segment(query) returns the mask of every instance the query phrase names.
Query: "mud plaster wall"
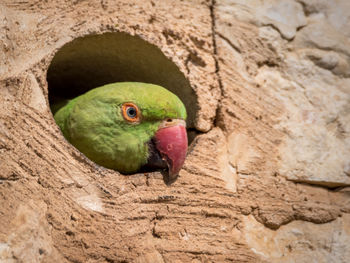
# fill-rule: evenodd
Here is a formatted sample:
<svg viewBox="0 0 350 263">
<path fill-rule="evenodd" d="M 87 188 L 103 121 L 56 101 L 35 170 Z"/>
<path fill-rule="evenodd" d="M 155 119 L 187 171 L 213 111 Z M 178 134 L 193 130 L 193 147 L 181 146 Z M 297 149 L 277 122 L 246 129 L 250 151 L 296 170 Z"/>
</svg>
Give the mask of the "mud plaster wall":
<svg viewBox="0 0 350 263">
<path fill-rule="evenodd" d="M 290 261 L 346 262 L 350 255 L 350 202 L 349 125 L 350 121 L 349 6 L 346 0 L 333 5 L 326 1 L 255 1 L 230 1 L 56 1 L 51 3 L 42 1 L 2 1 L 0 10 L 0 74 L 0 259 L 6 262 L 272 262 Z M 165 186 L 160 173 L 125 176 L 95 165 L 64 140 L 49 111 L 46 74 L 51 61 L 61 47 L 79 37 L 108 32 L 122 32 L 136 36 L 159 48 L 179 69 L 189 82 L 198 103 L 193 127 L 201 134 L 193 141 L 184 167 L 177 181 L 170 186 Z"/>
</svg>

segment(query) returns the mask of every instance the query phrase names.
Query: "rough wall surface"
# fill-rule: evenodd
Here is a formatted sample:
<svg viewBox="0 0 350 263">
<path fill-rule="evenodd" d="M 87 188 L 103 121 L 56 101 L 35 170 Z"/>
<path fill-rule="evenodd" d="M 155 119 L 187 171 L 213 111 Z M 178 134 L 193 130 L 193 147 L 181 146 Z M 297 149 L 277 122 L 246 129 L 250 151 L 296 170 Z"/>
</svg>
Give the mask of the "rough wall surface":
<svg viewBox="0 0 350 263">
<path fill-rule="evenodd" d="M 267 1 L 170 1 L 27 1 L 2 0 L 0 6 L 0 257 L 2 262 L 347 262 L 350 257 L 350 10 L 348 1 Z M 197 136 L 192 143 L 185 165 L 177 181 L 170 186 L 165 185 L 160 173 L 125 175 L 95 165 L 65 141 L 54 121 L 49 108 L 46 75 L 50 62 L 60 47 L 79 37 L 107 32 L 123 32 L 137 36 L 157 47 L 175 64 L 188 80 L 196 96 L 197 103 L 194 124 Z"/>
</svg>

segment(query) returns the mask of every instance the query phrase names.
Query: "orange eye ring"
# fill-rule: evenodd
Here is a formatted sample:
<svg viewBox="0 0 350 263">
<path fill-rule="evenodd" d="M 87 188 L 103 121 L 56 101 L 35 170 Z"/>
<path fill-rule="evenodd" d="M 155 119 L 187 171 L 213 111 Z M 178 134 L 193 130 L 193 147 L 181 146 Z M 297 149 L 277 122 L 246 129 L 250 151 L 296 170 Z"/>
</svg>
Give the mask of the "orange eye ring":
<svg viewBox="0 0 350 263">
<path fill-rule="evenodd" d="M 141 113 L 137 105 L 133 104 L 135 103 L 127 102 L 129 103 L 124 103 L 122 106 L 122 112 L 123 118 L 129 122 L 135 123 L 140 121 L 140 117 Z"/>
</svg>

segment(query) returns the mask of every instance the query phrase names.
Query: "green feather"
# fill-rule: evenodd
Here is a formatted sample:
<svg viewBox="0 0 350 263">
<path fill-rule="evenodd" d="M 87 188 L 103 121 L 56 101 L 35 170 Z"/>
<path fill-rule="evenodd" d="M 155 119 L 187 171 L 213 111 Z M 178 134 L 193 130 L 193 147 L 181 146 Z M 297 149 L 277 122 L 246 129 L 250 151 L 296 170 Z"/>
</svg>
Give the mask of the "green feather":
<svg viewBox="0 0 350 263">
<path fill-rule="evenodd" d="M 117 170 L 123 173 L 130 173 L 137 172 L 142 165 L 146 164 L 149 155 L 147 143 L 151 140 L 158 128 L 161 121 L 168 118 L 183 119 L 185 120 L 187 116 L 185 107 L 178 97 L 166 89 L 160 86 L 149 84 L 132 82 L 110 84 L 96 88 L 72 100 L 58 111 L 54 116 L 56 122 L 61 129 L 66 139 L 90 159 L 100 165 L 109 168 Z M 124 102 L 131 102 L 137 105 L 141 112 L 141 121 L 137 124 L 128 122 L 123 118 L 121 107 Z"/>
</svg>

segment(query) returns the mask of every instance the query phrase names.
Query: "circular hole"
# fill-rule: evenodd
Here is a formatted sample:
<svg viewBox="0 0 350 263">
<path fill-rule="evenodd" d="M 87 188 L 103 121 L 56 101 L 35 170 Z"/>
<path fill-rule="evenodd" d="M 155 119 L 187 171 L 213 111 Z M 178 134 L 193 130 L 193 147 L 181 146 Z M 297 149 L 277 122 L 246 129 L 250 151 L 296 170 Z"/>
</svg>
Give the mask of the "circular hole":
<svg viewBox="0 0 350 263">
<path fill-rule="evenodd" d="M 173 62 L 162 53 L 159 48 L 147 42 L 136 36 L 131 36 L 124 33 L 107 33 L 99 35 L 92 35 L 78 38 L 63 46 L 55 55 L 49 67 L 47 74 L 50 107 L 54 113 L 68 101 L 94 88 L 108 84 L 118 82 L 141 82 L 155 84 L 159 85 L 169 90 L 175 94 L 181 99 L 185 106 L 187 111 L 187 126 L 189 134 L 193 134 L 195 117 L 197 110 L 197 98 L 188 81 L 184 75 Z M 132 116 L 136 113 L 131 110 L 127 113 Z M 190 144 L 194 136 L 189 136 L 189 142 Z M 160 161 L 160 166 L 165 165 Z M 172 119 L 166 120 L 172 122 Z"/>
<path fill-rule="evenodd" d="M 197 99 L 195 94 L 191 87 L 189 82 L 175 64 L 163 54 L 159 48 L 145 41 L 139 37 L 130 35 L 123 33 L 105 33 L 100 35 L 92 35 L 78 38 L 63 46 L 55 55 L 50 65 L 47 73 L 47 77 L 49 93 L 49 100 L 52 111 L 55 112 L 67 99 L 71 99 L 84 93 L 91 89 L 107 84 L 117 82 L 142 82 L 156 84 L 161 86 L 169 90 L 178 96 L 186 106 L 188 116 L 187 123 L 187 128 L 194 128 L 194 121 L 197 110 Z"/>
</svg>

